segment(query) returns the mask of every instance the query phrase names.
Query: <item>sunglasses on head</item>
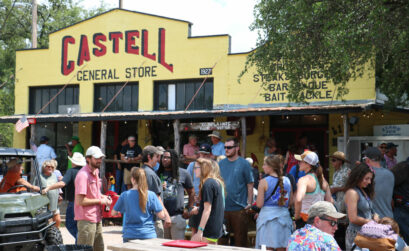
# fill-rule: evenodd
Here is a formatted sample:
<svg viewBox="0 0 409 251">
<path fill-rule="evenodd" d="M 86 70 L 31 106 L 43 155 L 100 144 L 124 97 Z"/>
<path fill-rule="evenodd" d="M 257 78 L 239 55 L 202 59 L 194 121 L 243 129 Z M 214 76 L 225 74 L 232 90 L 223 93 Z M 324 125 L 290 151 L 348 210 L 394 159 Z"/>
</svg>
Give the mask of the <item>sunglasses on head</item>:
<svg viewBox="0 0 409 251">
<path fill-rule="evenodd" d="M 328 221 L 333 228 L 335 226 L 338 225 L 338 222 L 333 220 L 322 217 L 320 217 L 321 220 Z"/>
</svg>

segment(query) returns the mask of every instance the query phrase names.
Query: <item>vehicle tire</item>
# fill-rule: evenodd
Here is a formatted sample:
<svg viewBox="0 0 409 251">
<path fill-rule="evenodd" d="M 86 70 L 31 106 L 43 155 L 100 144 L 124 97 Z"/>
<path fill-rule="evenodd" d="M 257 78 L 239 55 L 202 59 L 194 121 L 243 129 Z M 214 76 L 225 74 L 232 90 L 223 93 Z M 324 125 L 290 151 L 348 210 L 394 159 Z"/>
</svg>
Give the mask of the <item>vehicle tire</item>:
<svg viewBox="0 0 409 251">
<path fill-rule="evenodd" d="M 45 232 L 45 242 L 46 246 L 55 245 L 59 245 L 63 244 L 63 239 L 60 230 L 55 226 L 50 226 Z"/>
</svg>

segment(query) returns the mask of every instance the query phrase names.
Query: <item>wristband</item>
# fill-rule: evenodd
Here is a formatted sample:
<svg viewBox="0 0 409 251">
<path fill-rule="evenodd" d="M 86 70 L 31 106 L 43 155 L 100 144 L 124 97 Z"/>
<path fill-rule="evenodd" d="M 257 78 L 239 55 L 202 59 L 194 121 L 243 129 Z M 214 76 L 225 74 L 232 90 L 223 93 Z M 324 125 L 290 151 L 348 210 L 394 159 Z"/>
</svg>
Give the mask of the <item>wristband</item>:
<svg viewBox="0 0 409 251">
<path fill-rule="evenodd" d="M 204 228 L 203 228 L 199 226 L 198 229 L 199 230 L 203 232 L 204 232 Z"/>
</svg>

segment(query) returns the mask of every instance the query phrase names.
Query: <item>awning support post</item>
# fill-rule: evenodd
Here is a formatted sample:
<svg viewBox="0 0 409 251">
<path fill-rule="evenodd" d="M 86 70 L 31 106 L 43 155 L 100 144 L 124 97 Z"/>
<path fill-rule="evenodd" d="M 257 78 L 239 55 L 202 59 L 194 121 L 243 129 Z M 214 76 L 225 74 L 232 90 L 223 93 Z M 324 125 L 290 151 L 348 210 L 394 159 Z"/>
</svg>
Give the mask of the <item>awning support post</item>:
<svg viewBox="0 0 409 251">
<path fill-rule="evenodd" d="M 344 113 L 346 114 L 343 114 L 343 121 L 344 135 L 343 133 L 344 146 L 343 151 L 346 157 L 347 158 L 348 158 L 347 154 L 349 139 L 349 128 L 348 117 L 348 113 Z"/>
<path fill-rule="evenodd" d="M 242 144 L 241 151 L 241 155 L 244 159 L 246 156 L 246 131 L 247 133 L 246 124 L 246 119 L 245 117 L 241 117 L 241 122 L 242 138 Z"/>
<path fill-rule="evenodd" d="M 100 142 L 100 146 L 102 153 L 106 154 L 106 144 L 107 126 L 107 122 L 105 121 L 101 121 L 101 127 Z M 102 192 L 104 192 L 105 182 L 105 163 L 106 162 L 102 161 L 100 169 L 100 175 L 102 182 L 102 188 L 101 186 Z"/>
<path fill-rule="evenodd" d="M 180 154 L 180 133 L 179 128 L 180 122 L 177 118 L 173 123 L 174 131 L 174 139 L 175 143 L 174 144 L 174 148 L 178 155 Z"/>
</svg>

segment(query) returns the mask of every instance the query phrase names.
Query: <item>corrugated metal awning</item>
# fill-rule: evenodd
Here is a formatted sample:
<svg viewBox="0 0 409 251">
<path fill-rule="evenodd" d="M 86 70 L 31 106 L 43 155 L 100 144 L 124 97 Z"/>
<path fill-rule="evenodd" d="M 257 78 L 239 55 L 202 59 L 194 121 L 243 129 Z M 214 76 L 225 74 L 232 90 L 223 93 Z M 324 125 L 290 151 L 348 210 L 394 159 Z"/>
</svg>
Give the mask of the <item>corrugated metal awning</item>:
<svg viewBox="0 0 409 251">
<path fill-rule="evenodd" d="M 237 117 L 248 116 L 275 115 L 288 115 L 321 114 L 336 113 L 359 112 L 369 108 L 375 103 L 369 103 L 365 104 L 359 104 L 319 106 L 280 107 L 246 108 L 223 110 L 208 110 L 182 111 L 151 111 L 141 112 L 137 111 L 131 112 L 115 112 L 93 113 L 65 114 L 41 114 L 36 116 L 32 115 L 25 115 L 29 118 L 36 118 L 37 122 L 64 122 L 91 121 L 134 120 L 145 119 L 149 120 L 154 119 L 162 119 L 164 120 L 171 119 L 199 118 L 229 116 Z M 15 123 L 23 115 L 14 115 L 10 116 L 4 116 L 0 117 L 0 123 Z"/>
</svg>

